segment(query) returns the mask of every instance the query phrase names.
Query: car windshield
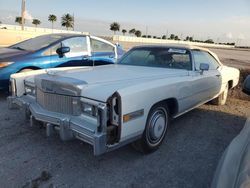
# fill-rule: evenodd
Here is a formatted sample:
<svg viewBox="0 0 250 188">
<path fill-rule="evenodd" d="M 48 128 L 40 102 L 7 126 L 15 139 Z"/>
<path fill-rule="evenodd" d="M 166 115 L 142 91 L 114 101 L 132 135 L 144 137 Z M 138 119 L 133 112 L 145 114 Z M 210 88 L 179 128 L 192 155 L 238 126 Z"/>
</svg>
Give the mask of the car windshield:
<svg viewBox="0 0 250 188">
<path fill-rule="evenodd" d="M 129 51 L 118 63 L 123 65 L 142 66 L 157 67 L 168 68 L 179 69 L 192 70 L 192 65 L 191 56 L 189 50 L 184 49 L 180 48 L 174 48 L 152 47 L 146 47 L 144 48 L 136 48 Z"/>
<path fill-rule="evenodd" d="M 44 36 L 39 36 L 16 44 L 9 47 L 9 48 L 21 50 L 30 51 L 35 51 L 40 49 L 46 47 L 56 41 L 62 38 L 62 36 L 58 35 L 42 35 Z"/>
</svg>

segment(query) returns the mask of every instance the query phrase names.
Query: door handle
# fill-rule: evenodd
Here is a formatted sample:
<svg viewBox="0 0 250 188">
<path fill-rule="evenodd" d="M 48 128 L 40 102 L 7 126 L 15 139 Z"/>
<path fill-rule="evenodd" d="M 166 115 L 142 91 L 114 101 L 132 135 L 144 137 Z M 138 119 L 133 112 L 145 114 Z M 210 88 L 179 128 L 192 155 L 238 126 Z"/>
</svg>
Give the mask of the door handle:
<svg viewBox="0 0 250 188">
<path fill-rule="evenodd" d="M 219 74 L 217 74 L 216 77 L 221 77 L 221 75 Z"/>
</svg>

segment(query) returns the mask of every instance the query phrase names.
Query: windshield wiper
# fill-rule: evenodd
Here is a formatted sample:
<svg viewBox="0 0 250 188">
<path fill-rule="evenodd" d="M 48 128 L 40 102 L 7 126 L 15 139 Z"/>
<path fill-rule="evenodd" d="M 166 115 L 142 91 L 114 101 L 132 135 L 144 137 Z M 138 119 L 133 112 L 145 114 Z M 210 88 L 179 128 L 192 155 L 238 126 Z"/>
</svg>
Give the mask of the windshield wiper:
<svg viewBox="0 0 250 188">
<path fill-rule="evenodd" d="M 26 50 L 22 48 L 17 46 L 18 47 L 11 47 L 11 49 L 16 49 L 25 51 Z"/>
</svg>

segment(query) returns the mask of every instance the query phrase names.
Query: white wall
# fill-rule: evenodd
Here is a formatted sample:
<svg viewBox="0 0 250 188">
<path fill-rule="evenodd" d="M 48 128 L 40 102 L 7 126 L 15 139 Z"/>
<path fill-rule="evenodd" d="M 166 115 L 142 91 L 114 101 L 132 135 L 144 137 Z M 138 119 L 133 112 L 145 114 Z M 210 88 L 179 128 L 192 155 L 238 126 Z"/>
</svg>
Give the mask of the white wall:
<svg viewBox="0 0 250 188">
<path fill-rule="evenodd" d="M 181 44 L 194 45 L 203 47 L 207 47 L 224 48 L 233 48 L 236 46 L 226 45 L 215 44 L 201 43 L 197 42 L 183 41 L 161 39 L 145 38 L 140 37 L 124 36 L 117 35 L 113 36 L 113 41 L 120 42 L 138 43 L 153 44 Z"/>
<path fill-rule="evenodd" d="M 24 29 L 24 31 L 32 32 L 36 32 L 53 33 L 74 33 L 79 34 L 83 33 L 84 34 L 88 34 L 88 32 L 80 32 L 79 31 L 65 30 L 67 29 L 63 30 L 53 29 L 53 30 L 50 28 L 42 28 L 38 26 L 37 28 L 35 27 L 31 27 L 25 26 Z M 7 30 L 13 30 L 20 31 L 22 30 L 21 26 L 15 25 L 0 24 L 0 29 L 3 28 L 7 28 Z"/>
<path fill-rule="evenodd" d="M 11 25 L 1 24 L 0 27 L 0 47 L 10 46 L 10 45 L 29 39 L 37 36 L 54 33 L 65 33 L 84 34 L 89 34 L 86 32 L 69 31 L 65 30 L 58 30 L 54 29 L 54 30 L 47 28 L 42 28 L 28 27 L 24 27 L 24 30 L 21 30 L 21 26 Z"/>
</svg>

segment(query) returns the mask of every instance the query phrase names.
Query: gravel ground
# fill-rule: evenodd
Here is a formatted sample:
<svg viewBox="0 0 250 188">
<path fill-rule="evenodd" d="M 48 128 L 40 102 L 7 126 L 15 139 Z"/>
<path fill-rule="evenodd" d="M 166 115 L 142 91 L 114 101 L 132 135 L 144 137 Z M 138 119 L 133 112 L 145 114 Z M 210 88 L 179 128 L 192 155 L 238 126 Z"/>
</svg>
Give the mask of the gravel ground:
<svg viewBox="0 0 250 188">
<path fill-rule="evenodd" d="M 61 142 L 57 135 L 47 138 L 45 135 L 45 130 L 39 126 L 29 127 L 29 123 L 24 119 L 21 111 L 17 110 L 11 111 L 7 109 L 7 103 L 3 95 L 0 99 L 0 109 L 2 109 L 0 116 L 0 187 L 109 187 L 190 187 L 209 187 L 217 164 L 220 157 L 224 150 L 233 138 L 239 133 L 243 126 L 247 116 L 250 116 L 250 102 L 234 99 L 229 99 L 227 105 L 223 106 L 204 105 L 199 108 L 192 111 L 173 121 L 170 127 L 165 141 L 158 151 L 149 155 L 143 155 L 133 150 L 131 146 L 126 146 L 118 150 L 103 155 L 99 157 L 94 157 L 90 146 L 79 141 Z"/>
<path fill-rule="evenodd" d="M 219 57 L 222 62 L 227 65 L 235 67 L 242 69 L 250 69 L 250 50 L 248 49 L 220 49 L 212 48 L 210 50 L 216 53 Z"/>
</svg>

